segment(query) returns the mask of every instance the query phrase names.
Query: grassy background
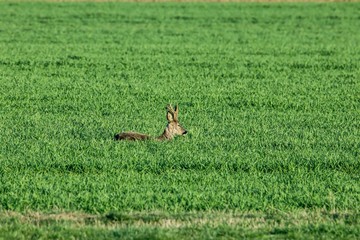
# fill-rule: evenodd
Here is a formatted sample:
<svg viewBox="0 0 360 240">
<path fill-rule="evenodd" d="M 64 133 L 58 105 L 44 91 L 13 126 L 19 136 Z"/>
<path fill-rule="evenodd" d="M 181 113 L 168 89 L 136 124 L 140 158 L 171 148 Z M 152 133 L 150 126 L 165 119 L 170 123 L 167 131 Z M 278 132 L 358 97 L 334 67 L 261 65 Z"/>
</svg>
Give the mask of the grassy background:
<svg viewBox="0 0 360 240">
<path fill-rule="evenodd" d="M 360 107 L 360 63 L 359 4 L 197 4 L 75 3 L 0 3 L 0 211 L 28 212 L 77 211 L 95 214 L 143 212 L 164 212 L 168 214 L 219 211 L 253 211 L 266 212 L 272 209 L 288 212 L 303 210 L 348 213 L 352 220 L 345 222 L 341 234 L 352 236 L 358 233 L 358 215 L 360 203 Z M 169 142 L 115 142 L 112 135 L 124 129 L 159 135 L 165 126 L 165 108 L 166 103 L 178 103 L 180 107 L 180 121 L 189 132 L 188 136 Z"/>
<path fill-rule="evenodd" d="M 2 222 L 1 230 L 6 233 L 0 235 L 8 239 L 15 239 L 24 238 L 25 233 L 27 238 L 56 239 L 68 239 L 72 237 L 78 239 L 135 239 L 227 239 L 252 238 L 256 239 L 266 236 L 271 238 L 288 239 L 356 239 L 359 235 L 359 229 L 355 223 L 359 216 L 348 213 L 330 213 L 322 211 L 315 211 L 299 210 L 290 214 L 278 211 L 258 212 L 254 211 L 238 213 L 212 212 L 200 213 L 165 214 L 161 213 L 134 213 L 128 214 L 110 213 L 102 216 L 80 213 L 40 214 L 32 212 L 24 214 L 10 212 L 0 213 L 0 220 L 5 218 L 12 221 Z"/>
</svg>

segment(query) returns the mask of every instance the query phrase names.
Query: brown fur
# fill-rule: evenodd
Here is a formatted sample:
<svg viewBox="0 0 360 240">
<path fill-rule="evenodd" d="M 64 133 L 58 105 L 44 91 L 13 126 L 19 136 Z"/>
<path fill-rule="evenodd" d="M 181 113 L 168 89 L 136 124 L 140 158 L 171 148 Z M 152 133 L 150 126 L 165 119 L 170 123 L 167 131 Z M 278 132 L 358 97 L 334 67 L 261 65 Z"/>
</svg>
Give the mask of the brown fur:
<svg viewBox="0 0 360 240">
<path fill-rule="evenodd" d="M 179 124 L 178 117 L 178 113 L 179 109 L 177 105 L 174 110 L 171 105 L 167 105 L 167 112 L 166 117 L 168 121 L 168 123 L 163 133 L 159 136 L 154 139 L 157 140 L 161 141 L 165 140 L 169 140 L 173 139 L 176 135 L 184 135 L 188 132 Z M 123 132 L 115 135 L 115 140 L 144 140 L 151 139 L 151 137 L 145 134 L 138 133 L 134 132 Z"/>
</svg>

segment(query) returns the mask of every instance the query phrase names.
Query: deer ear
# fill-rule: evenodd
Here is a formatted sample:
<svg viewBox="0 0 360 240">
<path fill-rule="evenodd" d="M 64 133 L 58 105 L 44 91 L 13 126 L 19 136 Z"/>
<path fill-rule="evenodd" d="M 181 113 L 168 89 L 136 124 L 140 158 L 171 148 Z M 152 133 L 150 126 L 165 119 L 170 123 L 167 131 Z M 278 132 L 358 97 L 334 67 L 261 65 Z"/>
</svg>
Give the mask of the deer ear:
<svg viewBox="0 0 360 240">
<path fill-rule="evenodd" d="M 169 122 L 173 122 L 174 120 L 173 114 L 169 112 L 168 111 L 166 116 L 168 121 Z"/>
<path fill-rule="evenodd" d="M 167 117 L 166 115 L 168 122 L 173 122 L 175 118 L 174 116 L 175 112 L 172 106 L 170 105 L 172 104 L 168 104 L 166 108 L 167 108 Z"/>
</svg>

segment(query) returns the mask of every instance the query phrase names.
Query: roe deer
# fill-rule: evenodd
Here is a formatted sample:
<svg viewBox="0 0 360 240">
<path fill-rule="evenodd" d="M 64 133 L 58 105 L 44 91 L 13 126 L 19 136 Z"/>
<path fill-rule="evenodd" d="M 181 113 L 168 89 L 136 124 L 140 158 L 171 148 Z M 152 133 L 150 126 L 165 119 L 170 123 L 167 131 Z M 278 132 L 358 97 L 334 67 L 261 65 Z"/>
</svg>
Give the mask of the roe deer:
<svg viewBox="0 0 360 240">
<path fill-rule="evenodd" d="M 168 105 L 167 106 L 167 112 L 166 116 L 168 123 L 163 133 L 159 136 L 154 139 L 157 140 L 161 141 L 165 140 L 169 140 L 173 139 L 176 135 L 183 135 L 187 134 L 187 131 L 179 124 L 178 117 L 178 113 L 179 109 L 177 105 L 175 107 L 175 111 L 170 104 Z M 123 132 L 115 135 L 115 140 L 144 140 L 151 139 L 151 137 L 145 134 L 138 133 L 134 132 Z"/>
</svg>

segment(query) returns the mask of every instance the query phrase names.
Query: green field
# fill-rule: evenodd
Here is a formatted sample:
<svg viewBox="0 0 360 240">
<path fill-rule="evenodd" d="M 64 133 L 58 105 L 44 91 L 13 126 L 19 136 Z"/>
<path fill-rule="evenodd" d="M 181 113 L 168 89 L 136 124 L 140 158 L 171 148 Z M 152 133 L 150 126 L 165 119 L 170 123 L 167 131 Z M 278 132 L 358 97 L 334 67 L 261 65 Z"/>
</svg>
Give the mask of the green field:
<svg viewBox="0 0 360 240">
<path fill-rule="evenodd" d="M 357 239 L 360 235 L 360 3 L 315 4 L 215 3 L 2 3 L 0 7 L 0 239 L 70 239 L 102 238 L 149 239 L 234 239 L 238 238 Z M 113 140 L 114 134 L 126 130 L 137 131 L 155 136 L 160 135 L 166 125 L 165 108 L 167 103 L 180 104 L 179 120 L 189 133 L 170 142 L 118 142 Z"/>
</svg>

